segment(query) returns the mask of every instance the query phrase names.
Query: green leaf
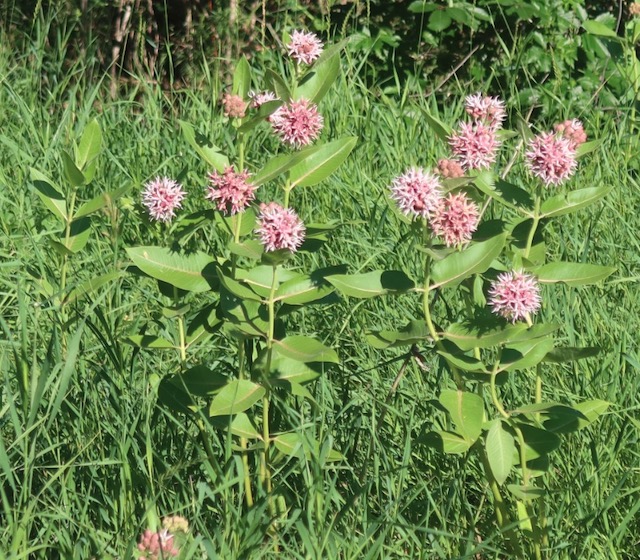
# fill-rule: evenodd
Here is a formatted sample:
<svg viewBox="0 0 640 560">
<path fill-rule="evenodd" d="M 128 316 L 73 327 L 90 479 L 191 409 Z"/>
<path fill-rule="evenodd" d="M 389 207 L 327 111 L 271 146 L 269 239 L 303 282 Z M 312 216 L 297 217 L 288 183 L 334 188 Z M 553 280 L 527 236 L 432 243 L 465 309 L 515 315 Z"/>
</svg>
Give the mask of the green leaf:
<svg viewBox="0 0 640 560">
<path fill-rule="evenodd" d="M 588 142 L 585 142 L 579 145 L 576 151 L 576 158 L 580 158 L 589 153 L 597 149 L 602 143 L 602 139 L 599 139 Z"/>
<path fill-rule="evenodd" d="M 115 190 L 105 193 L 103 193 L 84 203 L 80 206 L 75 214 L 74 219 L 77 219 L 81 217 L 87 216 L 109 205 L 117 200 L 123 195 L 130 190 L 132 184 L 130 184 Z"/>
<path fill-rule="evenodd" d="M 121 277 L 123 272 L 119 271 L 114 271 L 101 275 L 86 281 L 74 287 L 69 293 L 65 299 L 66 304 L 76 301 L 81 298 L 92 293 L 108 283 Z"/>
<path fill-rule="evenodd" d="M 484 406 L 482 398 L 477 394 L 469 392 L 457 390 L 445 390 L 440 394 L 439 401 L 442 405 L 449 413 L 459 433 L 471 444 L 477 440 L 482 430 L 484 419 Z"/>
<path fill-rule="evenodd" d="M 245 56 L 242 56 L 238 62 L 235 69 L 233 78 L 232 93 L 246 99 L 251 86 L 251 68 Z"/>
<path fill-rule="evenodd" d="M 503 350 L 501 358 L 501 363 L 498 371 L 508 371 L 521 370 L 533 367 L 542 361 L 548 353 L 554 346 L 553 338 L 545 338 L 530 340 L 518 343 L 511 344 Z"/>
<path fill-rule="evenodd" d="M 402 271 L 373 271 L 373 272 L 349 275 L 333 275 L 326 278 L 339 292 L 350 297 L 363 298 L 369 298 L 382 295 L 403 293 L 413 289 L 415 286 L 414 282 Z"/>
<path fill-rule="evenodd" d="M 492 171 L 485 170 L 478 173 L 474 180 L 475 186 L 483 193 L 504 205 L 515 210 L 522 209 L 530 209 L 533 205 L 533 200 L 528 192 L 521 188 L 515 185 L 502 180 Z"/>
<path fill-rule="evenodd" d="M 335 81 L 340 71 L 340 59 L 339 52 L 336 52 L 323 60 L 318 60 L 313 67 L 301 80 L 301 82 L 294 91 L 293 97 L 296 101 L 302 98 L 309 100 L 317 105 L 327 93 L 331 86 Z"/>
<path fill-rule="evenodd" d="M 64 196 L 56 186 L 43 174 L 34 168 L 30 168 L 30 177 L 38 195 L 48 209 L 63 222 L 67 222 L 67 213 L 66 202 Z"/>
<path fill-rule="evenodd" d="M 613 267 L 599 265 L 564 262 L 552 262 L 530 270 L 537 276 L 539 283 L 556 283 L 561 282 L 571 286 L 577 286 L 593 284 L 610 276 L 616 269 Z"/>
<path fill-rule="evenodd" d="M 499 345 L 530 340 L 546 336 L 559 328 L 557 324 L 540 324 L 529 327 L 524 323 L 496 325 L 492 324 L 454 323 L 442 334 L 446 339 L 455 343 L 463 352 L 476 348 L 488 348 Z"/>
<path fill-rule="evenodd" d="M 428 1 L 424 0 L 414 0 L 408 7 L 408 11 L 415 13 L 424 13 L 431 12 L 438 8 L 437 4 L 433 2 Z"/>
<path fill-rule="evenodd" d="M 593 20 L 588 20 L 583 23 L 583 28 L 589 33 L 593 35 L 619 40 L 615 30 L 608 27 L 603 23 Z"/>
<path fill-rule="evenodd" d="M 70 233 L 69 237 L 64 244 L 67 249 L 73 253 L 76 253 L 82 250 L 86 245 L 89 239 L 91 231 L 90 227 L 91 223 L 91 219 L 88 217 L 82 217 L 84 218 L 74 219 L 70 225 Z"/>
<path fill-rule="evenodd" d="M 223 416 L 236 414 L 244 411 L 248 409 L 260 400 L 266 392 L 265 388 L 257 384 L 247 380 L 236 379 L 227 384 L 216 396 L 213 400 L 209 408 L 209 416 Z"/>
<path fill-rule="evenodd" d="M 300 275 L 281 284 L 278 288 L 275 295 L 275 301 L 281 301 L 289 305 L 301 305 L 321 299 L 334 292 L 333 286 L 329 285 L 324 279 L 306 275 Z"/>
<path fill-rule="evenodd" d="M 513 459 L 516 452 L 516 448 L 513 437 L 509 431 L 507 431 L 500 420 L 495 420 L 492 424 L 486 436 L 485 446 L 487 457 L 493 476 L 500 486 L 505 482 L 514 463 Z"/>
<path fill-rule="evenodd" d="M 311 146 L 292 153 L 281 154 L 272 159 L 259 171 L 251 178 L 252 184 L 259 186 L 277 177 L 285 172 L 320 149 L 318 146 Z"/>
<path fill-rule="evenodd" d="M 238 256 L 259 260 L 262 256 L 264 252 L 263 245 L 258 241 L 254 239 L 247 239 L 240 242 L 230 241 L 228 247 L 230 252 Z"/>
<path fill-rule="evenodd" d="M 424 119 L 429 126 L 438 137 L 442 141 L 446 142 L 453 132 L 451 127 L 432 115 L 426 108 L 420 106 L 421 111 Z"/>
<path fill-rule="evenodd" d="M 416 443 L 420 443 L 436 449 L 447 454 L 462 454 L 469 450 L 471 444 L 458 434 L 448 431 L 431 431 L 417 441 Z"/>
<path fill-rule="evenodd" d="M 179 124 L 181 128 L 184 137 L 191 146 L 202 158 L 202 159 L 220 173 L 223 173 L 225 169 L 229 166 L 229 161 L 227 157 L 219 152 L 219 148 L 212 144 L 207 137 L 200 133 L 195 131 L 194 127 L 185 121 L 179 120 Z"/>
<path fill-rule="evenodd" d="M 220 310 L 223 316 L 226 320 L 224 326 L 229 331 L 234 335 L 242 338 L 251 337 L 255 337 L 266 338 L 269 327 L 268 318 L 265 306 L 261 305 L 259 302 L 240 298 L 235 296 L 222 286 L 220 293 Z"/>
<path fill-rule="evenodd" d="M 413 320 L 398 331 L 383 330 L 379 331 L 369 331 L 366 336 L 367 342 L 375 348 L 382 349 L 411 345 L 432 339 L 425 321 Z"/>
<path fill-rule="evenodd" d="M 78 146 L 76 150 L 76 163 L 79 169 L 84 171 L 85 165 L 93 161 L 97 156 L 100 153 L 102 141 L 102 133 L 98 122 L 95 118 L 85 126 Z"/>
<path fill-rule="evenodd" d="M 586 420 L 579 420 L 579 429 L 583 428 L 592 423 L 605 413 L 611 403 L 598 399 L 594 399 L 574 405 L 573 408 L 586 417 Z"/>
<path fill-rule="evenodd" d="M 245 133 L 251 131 L 272 114 L 282 105 L 282 102 L 278 100 L 269 101 L 261 105 L 256 112 L 243 120 L 241 125 L 237 129 L 238 133 Z"/>
<path fill-rule="evenodd" d="M 579 360 L 596 356 L 603 350 L 601 347 L 557 347 L 547 353 L 543 361 L 547 363 L 564 363 Z"/>
<path fill-rule="evenodd" d="M 61 154 L 63 165 L 63 169 L 65 177 L 70 184 L 75 187 L 81 186 L 85 184 L 85 178 L 81 171 L 77 168 L 72 158 L 66 151 L 62 150 Z"/>
<path fill-rule="evenodd" d="M 126 249 L 128 255 L 137 267 L 141 269 L 147 275 L 181 289 L 194 292 L 203 292 L 210 291 L 217 283 L 216 265 L 213 259 L 208 255 L 202 252 L 183 255 L 162 247 L 143 246 Z"/>
<path fill-rule="evenodd" d="M 268 85 L 268 89 L 276 94 L 278 98 L 284 102 L 288 102 L 291 98 L 291 94 L 288 87 L 286 83 L 278 74 L 274 72 L 270 69 L 267 69 L 265 73 L 265 80 Z"/>
<path fill-rule="evenodd" d="M 305 363 L 290 358 L 280 354 L 274 353 L 271 359 L 269 377 L 273 380 L 299 384 L 307 383 L 319 377 L 327 368 L 326 364 L 322 362 L 316 362 Z"/>
<path fill-rule="evenodd" d="M 432 12 L 429 18 L 428 26 L 427 27 L 431 30 L 435 32 L 441 32 L 448 28 L 451 24 L 452 20 L 451 18 L 445 10 L 437 10 Z"/>
<path fill-rule="evenodd" d="M 545 491 L 542 487 L 531 486 L 517 485 L 511 484 L 507 486 L 508 490 L 518 499 L 526 502 L 541 498 L 545 495 Z"/>
<path fill-rule="evenodd" d="M 443 357 L 447 362 L 456 368 L 465 371 L 477 373 L 487 373 L 487 368 L 484 363 L 474 357 L 458 352 L 452 352 L 441 350 L 437 350 L 437 353 Z"/>
<path fill-rule="evenodd" d="M 610 187 L 590 187 L 555 196 L 546 200 L 541 207 L 541 217 L 545 218 L 563 215 L 577 211 L 590 205 L 607 195 L 613 189 Z"/>
<path fill-rule="evenodd" d="M 145 348 L 168 349 L 173 348 L 176 346 L 170 341 L 158 336 L 148 335 L 131 335 L 122 339 L 125 343 L 135 347 Z"/>
<path fill-rule="evenodd" d="M 561 443 L 559 436 L 554 433 L 547 430 L 530 425 L 518 422 L 518 426 L 522 432 L 525 443 L 525 460 L 528 461 L 550 453 L 559 447 Z"/>
<path fill-rule="evenodd" d="M 306 363 L 313 362 L 322 362 L 339 363 L 339 358 L 336 352 L 322 343 L 308 336 L 297 335 L 293 336 L 288 336 L 281 340 L 274 341 L 273 346 L 274 351 L 281 355 L 297 361 Z"/>
<path fill-rule="evenodd" d="M 248 439 L 262 439 L 262 437 L 247 414 L 243 412 L 236 415 L 231 423 L 230 430 L 233 435 Z"/>
<path fill-rule="evenodd" d="M 471 244 L 463 251 L 454 253 L 433 264 L 431 278 L 433 284 L 429 286 L 430 290 L 442 287 L 453 287 L 474 274 L 484 272 L 490 267 L 492 262 L 501 252 L 506 240 L 506 232 L 487 240 Z"/>
<path fill-rule="evenodd" d="M 316 146 L 316 150 L 303 160 L 291 168 L 290 173 L 291 188 L 296 186 L 307 187 L 315 185 L 323 180 L 333 173 L 346 159 L 353 149 L 357 141 L 357 137 L 346 137 L 320 146 Z"/>
<path fill-rule="evenodd" d="M 259 302 L 264 298 L 258 294 L 246 285 L 224 274 L 219 269 L 219 278 L 222 284 L 230 293 L 239 298 Z"/>
<path fill-rule="evenodd" d="M 313 455 L 318 456 L 320 453 L 320 443 L 301 434 L 290 432 L 291 433 L 282 434 L 273 438 L 273 443 L 280 452 L 288 456 L 293 456 L 311 458 Z M 330 450 L 326 457 L 326 461 L 335 461 L 342 460 L 343 456 L 335 450 Z"/>
<path fill-rule="evenodd" d="M 183 373 L 173 376 L 173 383 L 181 389 L 192 395 L 206 397 L 216 393 L 226 386 L 229 380 L 226 376 L 214 371 L 203 365 L 197 365 L 190 368 Z"/>
</svg>

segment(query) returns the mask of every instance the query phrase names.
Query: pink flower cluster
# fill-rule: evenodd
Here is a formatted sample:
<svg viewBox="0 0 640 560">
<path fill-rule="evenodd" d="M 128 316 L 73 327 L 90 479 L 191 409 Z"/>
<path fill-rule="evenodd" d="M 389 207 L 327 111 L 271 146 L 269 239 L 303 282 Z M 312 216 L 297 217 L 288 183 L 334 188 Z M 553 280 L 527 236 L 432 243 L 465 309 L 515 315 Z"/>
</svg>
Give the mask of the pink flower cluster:
<svg viewBox="0 0 640 560">
<path fill-rule="evenodd" d="M 178 548 L 174 546 L 174 535 L 170 533 L 166 528 L 159 531 L 153 531 L 147 528 L 142 535 L 138 544 L 138 549 L 142 555 L 138 555 L 138 560 L 158 560 L 178 556 L 179 552 Z"/>
<path fill-rule="evenodd" d="M 302 63 L 308 65 L 312 64 L 321 55 L 323 48 L 323 44 L 315 34 L 311 32 L 306 32 L 295 30 L 291 35 L 289 44 L 287 46 L 289 55 L 298 63 Z"/>
<path fill-rule="evenodd" d="M 142 195 L 142 204 L 146 207 L 151 218 L 158 221 L 165 222 L 169 222 L 175 215 L 175 210 L 181 207 L 182 200 L 185 198 L 186 194 L 181 185 L 172 179 L 165 177 L 158 177 L 146 183 Z"/>
<path fill-rule="evenodd" d="M 305 237 L 305 228 L 303 223 L 294 210 L 285 208 L 274 202 L 267 204 L 261 204 L 258 219 L 258 227 L 256 230 L 267 252 L 284 249 L 294 252 L 300 247 Z"/>
<path fill-rule="evenodd" d="M 540 288 L 535 277 L 523 272 L 513 271 L 500 274 L 489 290 L 490 298 L 490 303 L 493 312 L 513 322 L 522 319 L 527 319 L 538 311 L 541 305 Z"/>
<path fill-rule="evenodd" d="M 224 115 L 230 118 L 243 118 L 246 113 L 247 103 L 240 96 L 226 93 L 223 97 L 222 102 Z"/>
<path fill-rule="evenodd" d="M 459 178 L 464 176 L 464 171 L 460 163 L 452 159 L 442 159 L 438 161 L 437 169 L 437 173 L 444 178 Z"/>
<path fill-rule="evenodd" d="M 473 232 L 477 229 L 479 218 L 479 208 L 464 193 L 450 194 L 445 198 L 442 193 L 442 189 L 438 176 L 419 168 L 411 168 L 406 172 L 393 180 L 391 187 L 391 197 L 405 215 L 419 216 L 427 220 L 435 234 L 443 238 L 447 246 L 454 246 L 470 240 Z"/>
<path fill-rule="evenodd" d="M 246 171 L 235 172 L 232 166 L 228 166 L 221 175 L 216 171 L 208 175 L 210 184 L 206 198 L 217 203 L 217 209 L 228 214 L 235 214 L 246 209 L 255 197 L 255 191 L 258 187 L 247 181 L 250 174 Z"/>
<path fill-rule="evenodd" d="M 256 92 L 250 91 L 248 95 L 251 100 L 251 107 L 256 109 L 268 102 L 278 100 L 276 94 L 270 91 Z"/>
<path fill-rule="evenodd" d="M 577 166 L 575 147 L 573 143 L 565 137 L 552 133 L 542 133 L 531 140 L 525 154 L 527 166 L 533 175 L 541 179 L 546 186 L 558 185 L 573 175 Z"/>
<path fill-rule="evenodd" d="M 574 149 L 587 140 L 587 136 L 584 130 L 582 123 L 577 119 L 571 119 L 555 125 L 554 130 L 560 135 L 569 141 L 573 145 Z"/>
<path fill-rule="evenodd" d="M 323 118 L 318 111 L 316 105 L 306 99 L 302 98 L 297 101 L 291 101 L 277 109 L 269 118 L 272 127 L 275 133 L 280 137 L 282 141 L 290 145 L 298 148 L 309 144 L 315 140 L 319 135 L 323 127 Z"/>
<path fill-rule="evenodd" d="M 503 122 L 506 118 L 506 114 L 504 102 L 497 97 L 485 96 L 479 93 L 467 96 L 465 100 L 465 108 L 467 113 L 476 121 L 481 121 L 491 128 L 497 130 L 501 128 Z"/>
</svg>

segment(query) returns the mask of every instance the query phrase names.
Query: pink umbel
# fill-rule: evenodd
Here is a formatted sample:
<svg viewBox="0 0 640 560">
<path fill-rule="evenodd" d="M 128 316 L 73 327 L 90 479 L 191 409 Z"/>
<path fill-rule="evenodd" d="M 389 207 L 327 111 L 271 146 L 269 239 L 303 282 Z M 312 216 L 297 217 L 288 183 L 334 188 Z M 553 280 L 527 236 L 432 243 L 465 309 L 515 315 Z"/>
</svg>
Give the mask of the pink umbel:
<svg viewBox="0 0 640 560">
<path fill-rule="evenodd" d="M 138 560 L 158 560 L 179 556 L 179 550 L 174 545 L 174 536 L 168 530 L 164 529 L 157 531 L 146 529 L 142 535 L 138 544 L 138 550 L 141 554 L 138 556 Z"/>
<path fill-rule="evenodd" d="M 574 149 L 587 140 L 587 136 L 580 120 L 576 119 L 571 119 L 555 125 L 554 130 L 560 135 L 568 140 Z"/>
<path fill-rule="evenodd" d="M 305 236 L 305 228 L 303 222 L 292 209 L 286 209 L 274 202 L 267 204 L 261 204 L 258 219 L 258 227 L 256 230 L 266 251 L 274 251 L 282 249 L 287 249 L 294 252 L 300 247 L 304 240 Z"/>
<path fill-rule="evenodd" d="M 298 63 L 302 63 L 308 65 L 312 64 L 321 55 L 323 48 L 323 44 L 318 37 L 314 33 L 295 30 L 291 35 L 289 44 L 287 46 L 289 55 Z"/>
<path fill-rule="evenodd" d="M 523 272 L 514 271 L 499 274 L 496 281 L 492 285 L 489 291 L 490 297 L 490 303 L 493 312 L 515 323 L 518 319 L 526 319 L 539 310 L 541 303 L 540 290 L 539 285 L 535 277 Z"/>
<path fill-rule="evenodd" d="M 465 100 L 465 105 L 466 111 L 475 121 L 481 121 L 488 126 L 496 130 L 502 127 L 502 123 L 506 118 L 506 114 L 504 102 L 497 97 L 485 96 L 479 93 L 467 96 Z"/>
<path fill-rule="evenodd" d="M 438 161 L 437 169 L 437 173 L 439 173 L 442 178 L 459 178 L 464 176 L 464 171 L 461 165 L 457 161 L 450 159 L 442 159 Z"/>
<path fill-rule="evenodd" d="M 264 104 L 268 102 L 278 100 L 276 94 L 270 91 L 258 92 L 250 91 L 248 95 L 251 100 L 251 108 L 258 108 Z"/>
<path fill-rule="evenodd" d="M 568 139 L 553 133 L 542 133 L 531 140 L 528 146 L 529 150 L 525 153 L 527 166 L 533 175 L 541 179 L 546 186 L 557 185 L 571 177 L 575 171 L 577 164 L 575 150 L 572 144 Z"/>
<path fill-rule="evenodd" d="M 431 227 L 435 234 L 443 238 L 447 246 L 452 247 L 468 241 L 471 239 L 473 233 L 477 228 L 479 220 L 479 211 L 477 205 L 468 198 L 463 192 L 455 194 L 450 194 L 445 198 L 441 200 L 438 206 L 431 215 L 430 222 Z"/>
<path fill-rule="evenodd" d="M 181 207 L 181 202 L 185 198 L 186 194 L 181 185 L 172 179 L 165 177 L 158 177 L 146 183 L 142 195 L 142 204 L 146 207 L 151 218 L 158 221 L 165 222 L 171 221 L 175 216 L 175 210 Z"/>
<path fill-rule="evenodd" d="M 224 115 L 230 118 L 243 118 L 246 113 L 247 103 L 240 96 L 232 94 L 224 94 L 222 102 L 223 106 Z"/>
<path fill-rule="evenodd" d="M 449 138 L 449 143 L 454 155 L 465 170 L 489 168 L 496 160 L 497 156 L 497 152 L 500 144 L 496 136 L 496 130 L 478 121 L 472 124 L 466 123 L 460 123 L 459 130 L 453 133 Z"/>
<path fill-rule="evenodd" d="M 402 212 L 406 215 L 420 216 L 424 218 L 428 218 L 438 205 L 442 196 L 441 185 L 438 177 L 431 173 L 420 168 L 411 168 L 403 174 L 393 179 L 391 187 L 391 198 L 395 201 Z"/>
<path fill-rule="evenodd" d="M 280 107 L 270 116 L 269 120 L 275 133 L 280 137 L 282 141 L 292 146 L 297 147 L 306 146 L 315 140 L 319 135 L 323 127 L 323 118 L 318 111 L 316 105 L 306 99 L 303 98 L 297 101 L 292 101 Z"/>
<path fill-rule="evenodd" d="M 247 171 L 235 172 L 232 166 L 228 166 L 221 175 L 216 171 L 209 174 L 209 179 L 210 185 L 206 194 L 206 198 L 216 203 L 217 209 L 228 214 L 235 214 L 246 209 L 255 198 L 255 191 L 258 187 L 247 181 L 250 175 Z"/>
</svg>

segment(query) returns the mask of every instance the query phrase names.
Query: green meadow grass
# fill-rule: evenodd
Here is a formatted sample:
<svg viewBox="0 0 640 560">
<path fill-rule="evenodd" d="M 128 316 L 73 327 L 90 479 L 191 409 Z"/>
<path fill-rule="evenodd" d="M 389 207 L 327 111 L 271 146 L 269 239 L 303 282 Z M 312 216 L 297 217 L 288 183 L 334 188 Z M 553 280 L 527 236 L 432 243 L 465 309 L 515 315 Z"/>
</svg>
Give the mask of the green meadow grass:
<svg viewBox="0 0 640 560">
<path fill-rule="evenodd" d="M 148 225 L 137 205 L 142 183 L 159 173 L 179 177 L 191 194 L 185 211 L 200 209 L 207 170 L 180 136 L 177 119 L 187 120 L 209 133 L 225 149 L 230 143 L 218 116 L 217 101 L 222 85 L 217 61 L 203 62 L 198 87 L 165 91 L 142 80 L 112 101 L 106 80 L 85 62 L 65 62 L 63 36 L 56 52 L 43 56 L 41 29 L 35 28 L 31 48 L 17 54 L 4 45 L 0 53 L 0 558 L 134 558 L 137 537 L 147 526 L 148 516 L 179 514 L 190 520 L 194 539 L 189 557 L 230 558 L 505 558 L 479 463 L 464 456 L 445 456 L 415 444 L 415 437 L 438 416 L 432 402 L 448 382 L 428 353 L 425 371 L 412 362 L 393 399 L 387 395 L 403 360 L 401 351 L 376 351 L 364 341 L 367 327 L 397 328 L 420 311 L 412 296 L 343 303 L 301 313 L 296 327 L 337 348 L 343 363 L 311 385 L 318 407 L 278 405 L 277 415 L 332 443 L 346 459 L 330 464 L 323 455 L 280 462 L 274 476 L 290 510 L 278 527 L 280 552 L 275 553 L 267 535 L 267 504 L 260 501 L 247 513 L 239 490 L 242 470 L 229 437 L 211 429 L 216 463 L 206 462 L 198 431 L 182 417 L 156 405 L 156 382 L 179 366 L 176 354 L 140 351 L 123 343 L 124 337 L 145 325 L 157 330 L 162 302 L 153 281 L 127 273 L 126 245 L 164 244 L 163 229 Z M 637 558 L 640 535 L 639 369 L 640 185 L 630 162 L 638 147 L 625 111 L 575 105 L 556 82 L 540 88 L 540 95 L 556 98 L 556 112 L 540 115 L 535 124 L 544 130 L 560 119 L 580 116 L 590 136 L 603 140 L 599 149 L 582 160 L 573 185 L 612 185 L 611 195 L 587 211 L 558 219 L 548 227 L 550 253 L 556 258 L 615 266 L 618 272 L 596 287 L 545 289 L 544 318 L 562 323 L 557 342 L 572 346 L 603 346 L 603 354 L 571 365 L 545 366 L 545 399 L 571 403 L 590 398 L 606 399 L 613 404 L 596 424 L 563 440 L 547 480 L 551 536 L 548 558 Z M 384 89 L 361 81 L 357 57 L 346 57 L 341 78 L 321 106 L 329 136 L 358 135 L 358 145 L 346 163 L 322 185 L 292 194 L 303 219 L 343 223 L 320 253 L 300 258 L 300 264 L 315 266 L 349 263 L 350 272 L 399 267 L 415 271 L 415 253 L 404 241 L 403 225 L 388 202 L 387 184 L 408 165 L 432 166 L 446 150 L 421 118 L 421 107 L 452 123 L 461 116 L 463 95 L 484 89 L 486 84 L 448 83 L 446 89 L 426 98 L 416 80 L 398 78 Z M 45 282 L 55 271 L 47 239 L 56 226 L 29 183 L 30 166 L 60 178 L 59 152 L 94 116 L 100 120 L 105 147 L 87 197 L 130 184 L 132 188 L 114 216 L 103 215 L 86 249 L 72 260 L 70 283 L 79 282 L 114 270 L 123 271 L 118 279 L 75 303 L 64 343 Z M 190 360 L 225 369 L 235 358 L 228 341 L 219 336 L 196 350 Z M 275 144 L 265 126 L 255 135 L 247 152 L 255 162 L 264 162 Z M 513 376 L 504 391 L 507 405 L 527 400 L 530 383 Z M 214 232 L 199 232 L 193 242 L 214 253 L 222 247 Z M 513 115 L 519 111 L 514 90 L 502 92 Z M 28 379 L 29 393 L 20 399 L 19 379 Z M 514 175 L 526 179 L 523 167 L 517 163 Z"/>
</svg>

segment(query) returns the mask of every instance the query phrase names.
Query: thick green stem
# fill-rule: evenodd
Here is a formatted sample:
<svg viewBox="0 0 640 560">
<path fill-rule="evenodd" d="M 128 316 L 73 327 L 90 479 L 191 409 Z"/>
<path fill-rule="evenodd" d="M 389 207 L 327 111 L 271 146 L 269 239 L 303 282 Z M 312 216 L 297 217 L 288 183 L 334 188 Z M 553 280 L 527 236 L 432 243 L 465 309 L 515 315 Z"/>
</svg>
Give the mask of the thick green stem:
<svg viewBox="0 0 640 560">
<path fill-rule="evenodd" d="M 251 482 L 251 474 L 248 455 L 248 438 L 240 437 L 240 445 L 242 449 L 243 476 L 245 500 L 248 507 L 252 507 L 254 503 Z M 238 343 L 238 358 L 239 362 L 238 377 L 241 380 L 245 378 L 245 341 L 241 339 Z"/>
<path fill-rule="evenodd" d="M 541 195 L 541 187 L 538 187 L 536 191 L 534 205 L 533 220 L 523 255 L 524 258 L 528 258 L 532 247 L 534 238 L 540 221 Z"/>
</svg>

